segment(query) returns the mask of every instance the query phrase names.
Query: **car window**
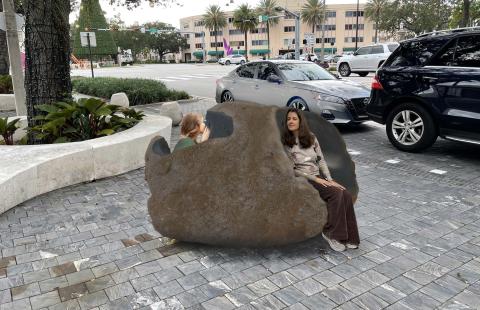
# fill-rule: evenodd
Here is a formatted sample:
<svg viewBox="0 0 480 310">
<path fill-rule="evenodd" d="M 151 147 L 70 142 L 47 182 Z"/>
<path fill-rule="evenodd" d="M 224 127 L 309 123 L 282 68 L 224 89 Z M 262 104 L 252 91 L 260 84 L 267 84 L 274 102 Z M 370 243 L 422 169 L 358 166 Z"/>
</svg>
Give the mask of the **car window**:
<svg viewBox="0 0 480 310">
<path fill-rule="evenodd" d="M 237 70 L 237 74 L 239 77 L 246 78 L 254 78 L 255 72 L 255 64 L 248 64 L 242 66 L 238 69 Z"/>
<path fill-rule="evenodd" d="M 388 45 L 388 49 L 390 52 L 394 52 L 399 46 L 399 44 L 388 44 L 387 47 Z"/>
<path fill-rule="evenodd" d="M 256 78 L 263 80 L 267 80 L 268 76 L 273 75 L 277 75 L 275 68 L 272 64 L 266 63 L 260 63 L 258 69 L 258 77 Z"/>
<path fill-rule="evenodd" d="M 286 63 L 282 64 L 277 64 L 277 68 L 284 74 L 287 80 L 294 81 L 300 81 L 323 80 L 335 80 L 336 78 L 325 70 L 316 64 L 312 63 L 303 63 L 299 64 L 295 63 Z"/>
<path fill-rule="evenodd" d="M 453 60 L 457 43 L 456 39 L 453 40 L 448 44 L 438 56 L 431 63 L 431 65 L 438 66 L 448 66 L 452 65 Z"/>
<path fill-rule="evenodd" d="M 371 47 L 361 47 L 363 48 L 359 48 L 356 53 L 358 54 L 356 55 L 366 55 L 370 53 L 371 49 Z"/>
<path fill-rule="evenodd" d="M 370 54 L 380 54 L 384 53 L 384 47 L 380 45 L 376 45 L 371 48 L 371 50 Z"/>
<path fill-rule="evenodd" d="M 463 37 L 459 38 L 458 41 L 454 56 L 454 60 L 451 66 L 466 67 L 480 67 L 480 35 L 471 35 L 473 36 Z"/>
<path fill-rule="evenodd" d="M 447 42 L 448 39 L 444 38 L 436 38 L 428 40 L 419 40 L 409 41 L 402 43 L 399 48 L 395 50 L 395 51 L 389 59 L 386 65 L 394 67 L 399 66 L 422 66 L 431 60 L 432 56 L 436 54 Z"/>
</svg>

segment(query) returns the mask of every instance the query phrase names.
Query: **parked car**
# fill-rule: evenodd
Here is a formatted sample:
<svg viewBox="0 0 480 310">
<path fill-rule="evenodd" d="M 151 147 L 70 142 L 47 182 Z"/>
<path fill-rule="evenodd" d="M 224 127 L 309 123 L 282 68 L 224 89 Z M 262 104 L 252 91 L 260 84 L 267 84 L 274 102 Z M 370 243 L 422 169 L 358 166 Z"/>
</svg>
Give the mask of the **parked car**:
<svg viewBox="0 0 480 310">
<path fill-rule="evenodd" d="M 400 150 L 415 152 L 428 148 L 435 142 L 438 136 L 452 140 L 480 144 L 480 27 L 475 28 L 458 29 L 427 34 L 402 42 L 397 50 L 393 53 L 379 70 L 372 83 L 371 98 L 367 107 L 367 112 L 373 120 L 386 125 L 386 133 L 391 143 Z"/>
<path fill-rule="evenodd" d="M 256 61 L 243 65 L 217 81 L 216 96 L 217 103 L 241 101 L 254 102 L 258 104 L 294 107 L 319 114 L 333 123 L 340 123 L 345 124 L 360 123 L 368 119 L 364 108 L 369 96 L 369 89 L 355 82 L 339 79 L 313 62 L 290 60 L 270 60 L 268 61 Z"/>
<path fill-rule="evenodd" d="M 310 61 L 315 61 L 319 59 L 317 55 L 313 53 L 304 53 L 299 56 L 299 60 L 305 61 L 308 60 L 308 56 L 310 56 Z"/>
<path fill-rule="evenodd" d="M 242 55 L 229 55 L 229 56 L 221 58 L 218 61 L 218 63 L 223 65 L 238 64 L 243 64 L 246 62 L 246 58 Z"/>
<path fill-rule="evenodd" d="M 337 60 L 337 72 L 339 72 L 341 76 L 348 77 L 351 73 L 355 73 L 361 76 L 367 76 L 371 72 L 376 72 L 377 70 L 385 61 L 390 55 L 399 45 L 398 43 L 392 43 L 378 44 L 361 47 L 351 55 L 346 55 Z"/>
</svg>

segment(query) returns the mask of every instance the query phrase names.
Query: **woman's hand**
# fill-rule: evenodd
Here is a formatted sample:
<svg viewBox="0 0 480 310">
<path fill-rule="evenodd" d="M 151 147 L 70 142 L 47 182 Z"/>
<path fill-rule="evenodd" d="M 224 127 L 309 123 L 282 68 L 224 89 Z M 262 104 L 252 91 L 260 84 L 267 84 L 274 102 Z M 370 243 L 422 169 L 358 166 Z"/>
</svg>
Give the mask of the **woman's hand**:
<svg viewBox="0 0 480 310">
<path fill-rule="evenodd" d="M 330 182 L 324 179 L 320 178 L 317 177 L 316 179 L 316 183 L 317 183 L 325 187 L 331 186 L 333 184 L 330 184 Z"/>
<path fill-rule="evenodd" d="M 343 186 L 339 184 L 333 180 L 332 180 L 329 182 L 331 186 L 337 187 L 343 190 L 345 190 L 347 189 Z"/>
</svg>

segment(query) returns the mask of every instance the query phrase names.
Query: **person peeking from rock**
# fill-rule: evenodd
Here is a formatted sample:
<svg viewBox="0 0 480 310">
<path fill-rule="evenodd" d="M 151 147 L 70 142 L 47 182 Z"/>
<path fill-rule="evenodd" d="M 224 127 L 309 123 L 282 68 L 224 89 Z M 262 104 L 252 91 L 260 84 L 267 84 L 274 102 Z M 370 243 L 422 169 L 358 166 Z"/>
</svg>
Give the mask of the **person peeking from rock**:
<svg viewBox="0 0 480 310">
<path fill-rule="evenodd" d="M 178 150 L 193 146 L 197 144 L 205 141 L 209 139 L 210 132 L 209 128 L 205 125 L 204 119 L 202 115 L 197 113 L 187 113 L 182 119 L 180 126 L 181 136 L 174 149 L 174 152 Z"/>
<path fill-rule="evenodd" d="M 353 200 L 351 194 L 347 191 L 345 187 L 333 180 L 329 171 L 328 166 L 322 153 L 320 145 L 316 137 L 310 130 L 302 111 L 294 108 L 290 108 L 285 115 L 282 137 L 282 142 L 288 156 L 293 162 L 294 171 L 296 176 L 305 177 L 312 186 L 318 191 L 320 196 L 327 203 L 328 217 L 327 222 L 323 230 L 322 235 L 329 244 L 332 249 L 336 251 L 343 251 L 347 248 L 352 249 L 358 248 L 360 241 L 356 219 L 353 206 Z"/>
</svg>

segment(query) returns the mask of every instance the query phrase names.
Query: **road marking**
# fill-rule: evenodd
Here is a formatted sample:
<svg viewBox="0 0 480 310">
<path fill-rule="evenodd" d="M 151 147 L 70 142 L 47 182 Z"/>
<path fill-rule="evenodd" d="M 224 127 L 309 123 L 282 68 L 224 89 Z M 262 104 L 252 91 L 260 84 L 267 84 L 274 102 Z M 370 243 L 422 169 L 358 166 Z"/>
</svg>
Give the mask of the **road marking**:
<svg viewBox="0 0 480 310">
<path fill-rule="evenodd" d="M 387 160 L 384 162 L 392 164 L 396 164 L 400 162 L 400 160 L 396 160 L 390 159 L 392 160 Z"/>
<path fill-rule="evenodd" d="M 359 155 L 362 153 L 354 150 L 353 150 L 347 150 L 350 155 Z"/>
<path fill-rule="evenodd" d="M 155 79 L 160 81 L 167 82 L 172 82 L 176 80 L 174 80 L 161 78 L 157 78 Z"/>
<path fill-rule="evenodd" d="M 194 75 L 199 76 L 212 77 L 216 75 L 208 74 L 196 74 Z"/>
<path fill-rule="evenodd" d="M 209 78 L 211 77 L 203 76 L 187 75 L 183 75 L 181 77 L 191 78 L 202 79 Z"/>
<path fill-rule="evenodd" d="M 180 80 L 190 80 L 190 78 L 186 78 L 178 77 L 168 76 L 170 77 L 166 77 L 167 79 Z"/>
<path fill-rule="evenodd" d="M 434 169 L 428 172 L 432 173 L 442 175 L 447 173 L 447 171 L 436 169 Z"/>
</svg>

